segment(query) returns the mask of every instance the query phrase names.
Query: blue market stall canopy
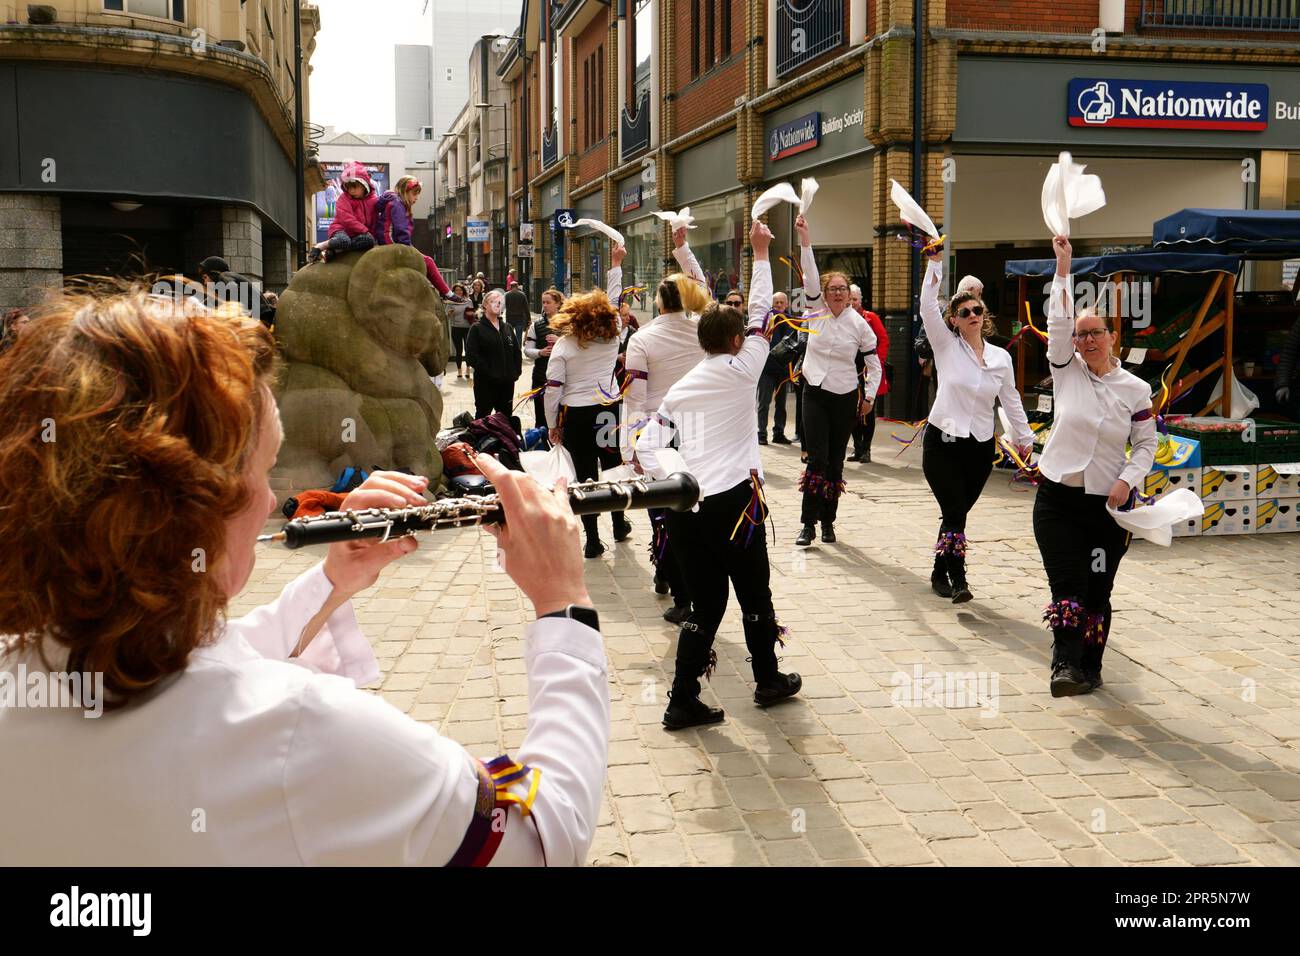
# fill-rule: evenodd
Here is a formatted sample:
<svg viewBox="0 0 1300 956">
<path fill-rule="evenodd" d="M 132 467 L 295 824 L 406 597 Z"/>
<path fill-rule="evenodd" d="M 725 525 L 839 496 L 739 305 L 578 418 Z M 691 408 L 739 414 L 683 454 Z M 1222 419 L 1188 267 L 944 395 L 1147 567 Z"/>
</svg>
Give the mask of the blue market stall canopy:
<svg viewBox="0 0 1300 956">
<path fill-rule="evenodd" d="M 1122 273 L 1153 275 L 1166 272 L 1187 273 L 1221 272 L 1233 275 L 1238 273 L 1241 260 L 1238 256 L 1216 254 L 1179 252 L 1156 250 L 1140 250 L 1131 252 L 1074 258 L 1071 264 L 1071 274 L 1106 276 Z M 1005 265 L 1006 275 L 1047 278 L 1054 274 L 1056 266 L 1055 259 L 1010 260 Z"/>
<path fill-rule="evenodd" d="M 1172 251 L 1230 253 L 1253 259 L 1284 259 L 1300 257 L 1300 211 L 1208 209 L 1188 208 L 1158 221 L 1153 226 L 1153 245 Z"/>
</svg>

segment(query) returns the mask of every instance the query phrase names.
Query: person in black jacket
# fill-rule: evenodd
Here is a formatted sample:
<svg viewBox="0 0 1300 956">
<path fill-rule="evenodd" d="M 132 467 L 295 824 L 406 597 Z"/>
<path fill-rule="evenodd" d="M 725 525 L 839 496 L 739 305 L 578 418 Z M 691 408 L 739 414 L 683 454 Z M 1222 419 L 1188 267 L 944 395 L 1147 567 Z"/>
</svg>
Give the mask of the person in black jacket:
<svg viewBox="0 0 1300 956">
<path fill-rule="evenodd" d="M 470 328 L 465 345 L 466 359 L 474 373 L 475 418 L 483 418 L 495 410 L 511 419 L 515 380 L 521 375 L 522 356 L 514 331 L 504 319 L 505 295 L 499 290 L 493 290 L 484 294 L 482 310 L 484 318 Z"/>
<path fill-rule="evenodd" d="M 531 319 L 531 312 L 527 296 L 520 285 L 512 281 L 506 294 L 505 299 L 506 318 L 514 332 L 517 341 L 521 347 Z"/>
<path fill-rule="evenodd" d="M 545 389 L 549 359 L 554 344 L 558 339 L 558 334 L 550 328 L 550 323 L 563 304 L 565 296 L 556 289 L 552 288 L 541 294 L 542 316 L 533 323 L 526 334 L 523 347 L 524 355 L 534 361 L 531 382 L 532 390 L 536 393 L 533 398 L 536 428 L 546 427 L 545 406 Z"/>
</svg>

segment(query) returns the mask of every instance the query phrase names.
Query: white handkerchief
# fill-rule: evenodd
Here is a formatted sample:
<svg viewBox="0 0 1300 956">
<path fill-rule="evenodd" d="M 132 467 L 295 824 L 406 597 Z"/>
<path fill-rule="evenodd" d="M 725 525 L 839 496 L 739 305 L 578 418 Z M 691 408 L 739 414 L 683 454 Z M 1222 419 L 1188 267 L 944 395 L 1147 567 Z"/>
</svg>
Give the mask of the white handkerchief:
<svg viewBox="0 0 1300 956">
<path fill-rule="evenodd" d="M 801 183 L 801 191 L 799 203 L 800 214 L 806 214 L 812 205 L 813 199 L 819 188 L 817 181 L 813 178 L 809 177 L 803 179 Z"/>
<path fill-rule="evenodd" d="M 899 209 L 902 220 L 909 225 L 922 230 L 934 239 L 939 239 L 939 234 L 932 220 L 907 191 L 896 181 L 891 179 L 891 199 Z"/>
<path fill-rule="evenodd" d="M 609 237 L 618 245 L 624 245 L 624 238 L 622 234 L 612 227 L 602 221 L 588 218 L 580 218 L 574 224 L 574 228 L 586 226 Z"/>
<path fill-rule="evenodd" d="M 1087 166 L 1074 163 L 1069 152 L 1060 152 L 1058 162 L 1050 167 L 1044 182 L 1041 200 L 1044 220 L 1052 235 L 1069 236 L 1069 219 L 1082 217 L 1103 207 L 1106 201 L 1100 178 L 1096 175 L 1083 173 Z"/>
<path fill-rule="evenodd" d="M 752 219 L 757 220 L 768 211 L 783 201 L 796 205 L 802 203 L 800 198 L 789 183 L 780 183 L 763 192 L 754 203 L 752 214 Z"/>
<path fill-rule="evenodd" d="M 688 229 L 694 229 L 694 218 L 690 213 L 689 205 L 676 212 L 672 211 L 655 211 L 653 214 L 657 217 L 669 223 L 672 229 L 675 230 L 684 226 Z"/>
<path fill-rule="evenodd" d="M 1151 505 L 1140 506 L 1126 512 L 1121 512 L 1107 505 L 1107 511 L 1121 527 L 1131 532 L 1134 536 L 1143 538 L 1161 546 L 1168 547 L 1172 543 L 1172 526 L 1204 514 L 1204 505 L 1201 500 L 1191 489 L 1183 488 L 1169 493 Z"/>
</svg>

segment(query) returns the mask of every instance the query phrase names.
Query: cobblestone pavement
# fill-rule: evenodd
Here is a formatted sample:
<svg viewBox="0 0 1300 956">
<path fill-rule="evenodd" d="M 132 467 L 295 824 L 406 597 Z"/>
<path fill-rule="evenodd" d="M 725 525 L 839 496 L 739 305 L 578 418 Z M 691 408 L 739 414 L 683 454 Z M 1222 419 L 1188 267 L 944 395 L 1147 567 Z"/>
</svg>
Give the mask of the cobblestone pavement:
<svg viewBox="0 0 1300 956">
<path fill-rule="evenodd" d="M 1053 700 L 1046 687 L 1049 638 L 1038 619 L 1048 594 L 1030 524 L 1032 493 L 1010 489 L 1005 472 L 995 471 L 969 525 L 972 602 L 958 607 L 931 594 L 927 575 L 939 514 L 921 475 L 919 446 L 900 456 L 884 423 L 875 440 L 876 464 L 848 464 L 836 544 L 796 550 L 798 450 L 784 445 L 762 449 L 777 538 L 772 551 L 774 604 L 792 635 L 781 665 L 805 677 L 800 698 L 767 710 L 756 709 L 735 600 L 718 637 L 719 667 L 706 693 L 728 712 L 721 726 L 669 734 L 659 725 L 673 669 L 676 630 L 660 619 L 667 600 L 652 592 L 646 518 L 633 514 L 634 537 L 587 564 L 587 584 L 600 613 L 611 665 L 612 731 L 606 799 L 590 862 L 600 865 L 919 865 L 1298 864 L 1300 857 L 1300 537 L 1294 534 L 1176 539 L 1170 550 L 1135 542 L 1119 572 L 1105 686 L 1091 696 Z M 430 538 L 355 603 L 383 667 L 382 697 L 488 758 L 517 747 L 524 736 L 527 704 L 520 635 L 532 612 L 508 578 L 495 570 L 491 538 L 467 528 Z M 263 546 L 253 581 L 231 610 L 234 615 L 271 598 L 316 557 Z M 448 380 L 446 420 L 471 403 L 469 384 Z"/>
</svg>

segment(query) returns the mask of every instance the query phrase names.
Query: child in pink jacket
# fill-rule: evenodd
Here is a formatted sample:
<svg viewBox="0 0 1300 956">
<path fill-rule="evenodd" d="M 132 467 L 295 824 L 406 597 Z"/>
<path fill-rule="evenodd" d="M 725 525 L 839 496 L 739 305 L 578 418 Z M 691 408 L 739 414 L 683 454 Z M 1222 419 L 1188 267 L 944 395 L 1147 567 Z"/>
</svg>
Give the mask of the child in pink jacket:
<svg viewBox="0 0 1300 956">
<path fill-rule="evenodd" d="M 377 195 L 365 165 L 350 160 L 345 162 L 340 182 L 342 190 L 336 204 L 335 217 L 329 228 L 328 239 L 316 245 L 309 255 L 310 261 L 323 260 L 350 251 L 364 252 L 375 245 Z"/>
</svg>

